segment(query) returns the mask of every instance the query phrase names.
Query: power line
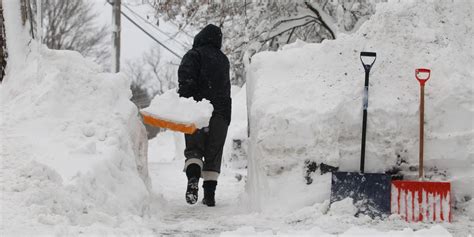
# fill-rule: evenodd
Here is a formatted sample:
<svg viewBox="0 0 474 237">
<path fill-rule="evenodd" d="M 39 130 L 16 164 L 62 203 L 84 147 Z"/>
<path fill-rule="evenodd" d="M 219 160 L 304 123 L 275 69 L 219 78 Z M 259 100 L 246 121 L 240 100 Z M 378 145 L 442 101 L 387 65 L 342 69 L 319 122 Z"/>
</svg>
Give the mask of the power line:
<svg viewBox="0 0 474 237">
<path fill-rule="evenodd" d="M 143 32 L 152 39 L 163 47 L 170 52 L 176 56 L 177 58 L 182 59 L 182 57 L 174 51 L 161 42 L 149 33 L 137 23 L 133 20 L 126 14 L 122 11 L 120 13 L 128 20 Z M 107 2 L 112 5 L 108 0 Z"/>
<path fill-rule="evenodd" d="M 133 24 L 147 35 L 163 47 L 170 52 L 180 59 L 182 59 L 182 57 L 174 51 L 169 48 L 164 44 L 157 39 L 149 33 L 134 21 L 127 15 L 125 13 L 121 12 L 122 15 L 126 18 Z"/>
<path fill-rule="evenodd" d="M 127 9 L 133 14 L 143 21 L 148 24 L 155 29 L 161 33 L 168 37 L 168 39 L 173 41 L 179 44 L 184 47 L 188 47 L 185 44 L 179 41 L 173 37 L 169 35 L 165 32 L 157 27 L 141 16 L 135 11 L 125 4 L 122 5 Z"/>
<path fill-rule="evenodd" d="M 170 23 L 174 25 L 180 29 L 178 32 L 178 33 L 181 32 L 188 36 L 188 37 L 193 38 L 194 36 L 184 30 L 185 27 L 182 28 L 175 23 L 170 19 L 169 22 Z M 155 6 L 154 6 L 148 1 L 146 1 L 146 4 L 153 8 L 155 8 Z"/>
</svg>

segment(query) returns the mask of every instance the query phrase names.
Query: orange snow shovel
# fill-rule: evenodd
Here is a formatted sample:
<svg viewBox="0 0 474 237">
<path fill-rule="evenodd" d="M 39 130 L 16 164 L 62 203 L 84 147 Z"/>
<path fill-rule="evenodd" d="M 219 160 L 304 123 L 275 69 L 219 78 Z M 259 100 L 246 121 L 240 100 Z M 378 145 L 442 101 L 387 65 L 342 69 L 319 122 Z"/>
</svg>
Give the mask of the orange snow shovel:
<svg viewBox="0 0 474 237">
<path fill-rule="evenodd" d="M 156 115 L 144 111 L 140 111 L 141 114 L 143 118 L 143 122 L 151 126 L 169 129 L 175 131 L 181 132 L 187 134 L 193 134 L 197 129 L 195 125 L 196 124 L 187 124 L 175 122 L 167 120 L 160 118 Z"/>
<path fill-rule="evenodd" d="M 428 182 L 424 181 L 423 166 L 424 130 L 424 86 L 430 77 L 430 69 L 419 68 L 415 70 L 415 78 L 419 81 L 421 98 L 420 105 L 420 133 L 419 152 L 419 181 L 406 181 L 400 180 L 392 181 L 391 208 L 391 212 L 395 214 L 400 214 L 406 221 L 415 222 L 420 221 L 433 222 L 442 222 L 446 221 L 451 222 L 451 184 L 448 182 Z"/>
</svg>

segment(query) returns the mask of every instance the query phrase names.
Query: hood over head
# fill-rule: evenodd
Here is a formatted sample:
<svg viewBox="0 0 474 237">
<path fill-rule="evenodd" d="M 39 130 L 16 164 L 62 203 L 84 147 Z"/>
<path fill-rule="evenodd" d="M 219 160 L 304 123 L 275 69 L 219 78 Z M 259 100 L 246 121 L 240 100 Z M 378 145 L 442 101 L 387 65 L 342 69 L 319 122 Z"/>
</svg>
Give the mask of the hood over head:
<svg viewBox="0 0 474 237">
<path fill-rule="evenodd" d="M 206 45 L 211 45 L 219 49 L 221 48 L 222 44 L 222 32 L 220 28 L 219 27 L 212 24 L 209 24 L 204 28 L 195 36 L 193 44 L 193 48 L 195 48 Z"/>
</svg>

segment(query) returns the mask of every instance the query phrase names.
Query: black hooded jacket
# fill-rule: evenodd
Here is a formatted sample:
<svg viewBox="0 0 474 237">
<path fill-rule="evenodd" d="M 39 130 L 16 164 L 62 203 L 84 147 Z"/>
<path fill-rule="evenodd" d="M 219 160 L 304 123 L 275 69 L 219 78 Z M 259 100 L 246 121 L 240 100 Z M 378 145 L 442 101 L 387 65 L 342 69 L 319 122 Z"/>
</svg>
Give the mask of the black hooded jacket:
<svg viewBox="0 0 474 237">
<path fill-rule="evenodd" d="M 220 49 L 222 45 L 222 33 L 219 27 L 209 24 L 195 36 L 192 49 L 185 54 L 178 69 L 179 95 L 187 98 L 192 97 L 197 101 L 204 99 L 209 100 L 214 107 L 213 116 L 222 116 L 230 124 L 231 112 L 230 79 L 229 72 L 229 60 Z"/>
</svg>

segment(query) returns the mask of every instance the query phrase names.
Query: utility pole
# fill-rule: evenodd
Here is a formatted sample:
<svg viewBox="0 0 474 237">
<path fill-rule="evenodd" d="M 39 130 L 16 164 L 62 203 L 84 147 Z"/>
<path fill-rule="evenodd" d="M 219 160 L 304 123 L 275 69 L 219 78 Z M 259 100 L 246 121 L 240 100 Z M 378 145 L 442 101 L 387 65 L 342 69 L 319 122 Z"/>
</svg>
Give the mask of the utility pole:
<svg viewBox="0 0 474 237">
<path fill-rule="evenodd" d="M 4 25 L 3 11 L 2 0 L 0 0 L 0 82 L 3 81 L 3 78 L 5 74 L 6 63 L 7 58 L 6 41 L 6 37 Z"/>
<path fill-rule="evenodd" d="M 38 50 L 40 50 L 42 42 L 43 33 L 42 10 L 42 0 L 37 0 L 37 13 L 36 17 L 37 27 L 36 25 L 37 33 Z M 26 12 L 26 9 L 25 10 Z"/>
<path fill-rule="evenodd" d="M 22 22 L 22 26 L 23 24 L 24 26 L 27 19 L 27 12 L 26 8 L 27 10 L 26 2 L 25 0 L 21 0 L 20 3 L 20 7 Z"/>
<path fill-rule="evenodd" d="M 113 11 L 112 15 L 113 29 L 113 37 L 112 42 L 113 40 L 112 61 L 113 59 L 112 68 L 112 72 L 116 73 L 120 71 L 120 64 L 121 32 L 121 0 L 112 0 L 113 2 Z"/>
</svg>

